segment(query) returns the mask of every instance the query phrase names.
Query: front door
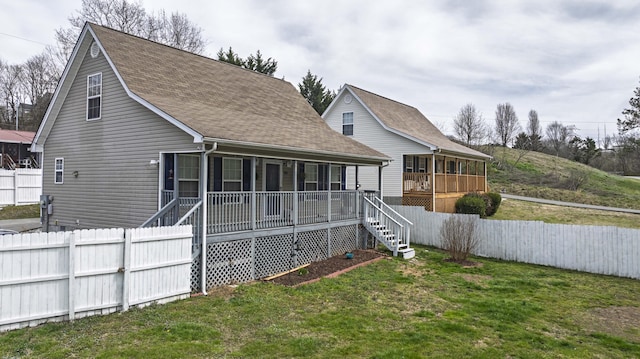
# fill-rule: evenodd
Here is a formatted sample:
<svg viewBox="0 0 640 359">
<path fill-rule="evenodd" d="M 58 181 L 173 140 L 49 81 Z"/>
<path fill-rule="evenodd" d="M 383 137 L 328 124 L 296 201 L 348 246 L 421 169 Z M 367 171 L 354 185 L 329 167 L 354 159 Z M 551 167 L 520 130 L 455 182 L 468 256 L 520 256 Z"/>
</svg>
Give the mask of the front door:
<svg viewBox="0 0 640 359">
<path fill-rule="evenodd" d="M 265 165 L 265 190 L 268 192 L 279 192 L 281 185 L 281 163 L 266 162 Z M 281 214 L 281 202 L 279 193 L 274 193 L 272 194 L 266 194 L 265 209 L 265 216 L 277 216 Z"/>
</svg>

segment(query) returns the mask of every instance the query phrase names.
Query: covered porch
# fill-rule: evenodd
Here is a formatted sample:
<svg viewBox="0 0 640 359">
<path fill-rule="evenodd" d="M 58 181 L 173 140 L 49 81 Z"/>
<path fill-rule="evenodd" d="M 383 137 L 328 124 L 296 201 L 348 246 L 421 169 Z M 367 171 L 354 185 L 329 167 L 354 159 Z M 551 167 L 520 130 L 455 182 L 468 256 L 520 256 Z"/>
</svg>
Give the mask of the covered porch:
<svg viewBox="0 0 640 359">
<path fill-rule="evenodd" d="M 455 213 L 455 201 L 466 193 L 475 192 L 486 192 L 486 161 L 477 159 L 463 158 L 451 155 L 433 154 L 425 154 L 421 155 L 405 155 L 403 159 L 402 190 L 402 205 L 421 206 L 430 211 Z"/>
</svg>

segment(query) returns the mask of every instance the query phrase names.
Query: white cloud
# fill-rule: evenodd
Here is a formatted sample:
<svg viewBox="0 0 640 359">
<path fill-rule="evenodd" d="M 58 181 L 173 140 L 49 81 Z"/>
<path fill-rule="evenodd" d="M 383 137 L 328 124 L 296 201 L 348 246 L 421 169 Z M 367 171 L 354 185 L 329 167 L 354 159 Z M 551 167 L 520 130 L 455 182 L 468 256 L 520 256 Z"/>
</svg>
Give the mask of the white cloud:
<svg viewBox="0 0 640 359">
<path fill-rule="evenodd" d="M 260 49 L 264 56 L 275 58 L 279 64 L 276 76 L 285 78 L 296 85 L 309 69 L 320 77 L 329 88 L 336 89 L 344 83 L 349 83 L 416 107 L 435 122 L 449 122 L 462 105 L 473 102 L 488 122 L 492 122 L 497 103 L 512 102 L 524 126 L 530 108 L 538 111 L 543 125 L 556 120 L 577 126 L 582 136 L 596 137 L 599 128 L 614 132 L 616 122 L 638 82 L 637 60 L 640 56 L 639 40 L 640 6 L 634 1 L 551 1 L 443 0 L 424 2 L 409 1 L 350 1 L 326 0 L 322 2 L 237 0 L 232 2 L 185 0 L 178 3 L 167 0 L 148 0 L 144 5 L 150 11 L 164 10 L 184 12 L 193 22 L 201 26 L 209 43 L 206 54 L 214 58 L 218 49 L 231 47 L 243 57 Z M 12 14 L 0 26 L 0 32 L 44 43 L 53 43 L 53 30 L 67 25 L 67 18 L 81 2 L 24 0 L 19 1 L 0 0 L 0 6 Z M 1 58 L 15 63 L 41 51 L 43 45 L 0 35 Z"/>
</svg>

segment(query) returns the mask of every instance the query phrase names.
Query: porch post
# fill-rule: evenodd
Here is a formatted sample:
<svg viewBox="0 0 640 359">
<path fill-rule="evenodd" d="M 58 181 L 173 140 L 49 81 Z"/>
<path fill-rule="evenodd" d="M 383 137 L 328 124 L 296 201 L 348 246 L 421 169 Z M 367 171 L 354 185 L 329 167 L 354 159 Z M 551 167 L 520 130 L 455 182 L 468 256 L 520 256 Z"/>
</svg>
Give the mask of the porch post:
<svg viewBox="0 0 640 359">
<path fill-rule="evenodd" d="M 487 192 L 488 192 L 488 184 L 487 177 L 488 179 L 487 172 L 487 165 L 486 161 L 483 162 L 484 170 L 483 174 L 484 176 L 484 191 Z"/>
<path fill-rule="evenodd" d="M 358 190 L 359 188 L 359 167 L 357 164 L 355 167 L 355 190 Z"/>
<path fill-rule="evenodd" d="M 174 160 L 173 179 L 174 183 L 173 184 L 173 199 L 175 199 L 179 202 L 179 196 L 178 165 L 179 165 L 178 160 L 178 154 L 173 154 L 174 157 L 173 162 Z M 177 210 L 173 210 L 173 215 L 174 217 L 172 223 L 176 223 L 179 219 L 179 209 Z M 179 203 L 178 204 L 178 209 L 179 207 Z"/>
<path fill-rule="evenodd" d="M 254 155 L 251 159 L 251 216 L 250 214 L 251 222 L 251 227 L 254 232 L 256 229 L 256 213 L 257 211 L 256 204 L 256 158 Z"/>
<path fill-rule="evenodd" d="M 298 161 L 294 159 L 293 164 L 293 184 L 294 192 L 293 197 L 294 195 L 293 202 L 293 223 L 294 227 L 297 226 L 298 222 L 299 203 L 298 184 Z"/>
<path fill-rule="evenodd" d="M 208 155 L 206 152 L 206 148 L 203 144 L 203 151 L 201 155 L 200 193 L 202 202 L 201 209 L 202 218 L 201 219 L 201 271 L 201 289 L 203 294 L 207 295 L 206 284 L 207 263 L 206 259 L 207 255 L 207 193 L 207 182 L 208 168 L 207 163 Z M 178 178 L 177 174 L 173 176 Z"/>
<path fill-rule="evenodd" d="M 355 167 L 355 181 L 356 201 L 356 215 L 360 217 L 360 204 L 361 200 L 360 196 L 359 187 L 358 182 L 359 184 L 359 167 L 357 164 Z"/>
<path fill-rule="evenodd" d="M 332 169 L 331 163 L 328 163 L 327 168 L 327 172 L 326 176 L 327 176 L 326 180 L 327 186 L 327 212 L 328 222 L 331 222 L 332 213 L 331 210 L 331 203 L 332 199 L 331 188 L 331 167 Z"/>
<path fill-rule="evenodd" d="M 444 192 L 447 193 L 448 193 L 448 178 L 447 174 L 448 168 L 447 157 L 445 156 L 443 157 L 443 161 L 444 183 L 445 181 Z"/>
<path fill-rule="evenodd" d="M 435 176 L 436 168 L 436 157 L 434 152 L 432 155 L 432 174 L 431 172 L 432 180 L 432 187 L 431 185 L 432 193 L 432 201 L 431 199 L 432 212 L 435 212 L 436 204 L 435 206 L 436 196 L 436 174 Z"/>
</svg>

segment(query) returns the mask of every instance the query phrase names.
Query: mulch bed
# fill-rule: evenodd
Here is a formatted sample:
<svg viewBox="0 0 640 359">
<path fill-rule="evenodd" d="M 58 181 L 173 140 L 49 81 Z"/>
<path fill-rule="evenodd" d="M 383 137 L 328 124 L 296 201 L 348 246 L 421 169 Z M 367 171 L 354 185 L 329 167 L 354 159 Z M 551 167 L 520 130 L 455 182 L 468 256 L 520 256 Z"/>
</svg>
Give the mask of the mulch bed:
<svg viewBox="0 0 640 359">
<path fill-rule="evenodd" d="M 340 255 L 316 262 L 312 262 L 309 266 L 275 278 L 270 280 L 271 282 L 287 286 L 296 286 L 317 281 L 324 277 L 333 277 L 358 267 L 387 257 L 387 254 L 374 250 L 354 250 L 352 259 L 347 259 L 345 255 Z"/>
</svg>

